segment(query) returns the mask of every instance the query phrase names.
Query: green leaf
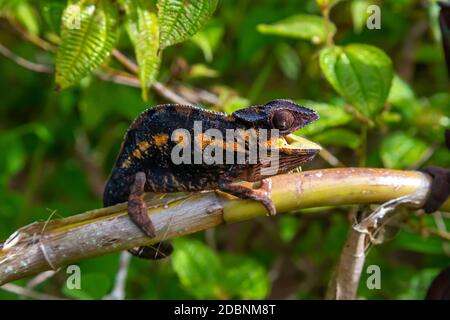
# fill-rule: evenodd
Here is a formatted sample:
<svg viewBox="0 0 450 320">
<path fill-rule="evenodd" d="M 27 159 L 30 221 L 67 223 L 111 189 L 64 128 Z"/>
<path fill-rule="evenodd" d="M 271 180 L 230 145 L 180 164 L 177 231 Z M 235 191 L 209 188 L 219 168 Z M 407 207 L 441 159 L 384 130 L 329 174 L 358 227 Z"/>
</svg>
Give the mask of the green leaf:
<svg viewBox="0 0 450 320">
<path fill-rule="evenodd" d="M 330 8 L 337 4 L 340 0 L 316 0 L 317 5 L 321 8 L 329 7 Z"/>
<path fill-rule="evenodd" d="M 400 169 L 408 167 L 421 160 L 427 150 L 427 145 L 423 141 L 405 134 L 406 133 L 396 133 L 386 138 L 382 143 L 380 150 L 380 155 L 385 167 L 389 168 Z"/>
<path fill-rule="evenodd" d="M 383 107 L 389 93 L 393 76 L 393 72 L 392 63 L 389 57 L 381 50 L 373 46 L 362 44 L 351 44 L 342 48 L 327 48 L 322 51 L 320 57 L 320 66 L 327 79 L 336 91 L 352 104 L 353 106 L 363 114 L 370 117 L 378 113 Z"/>
<path fill-rule="evenodd" d="M 290 46 L 285 43 L 279 43 L 275 48 L 275 55 L 281 70 L 286 77 L 292 80 L 297 80 L 300 70 L 301 62 L 297 52 Z"/>
<path fill-rule="evenodd" d="M 360 144 L 360 136 L 357 134 L 347 129 L 339 128 L 334 129 L 326 130 L 314 136 L 314 141 L 326 146 L 327 145 L 334 146 L 338 145 L 347 147 L 352 149 L 356 149 Z"/>
<path fill-rule="evenodd" d="M 226 274 L 223 280 L 229 295 L 235 297 L 242 299 L 265 299 L 269 291 L 269 281 L 267 272 L 263 266 L 253 259 L 244 256 L 225 254 L 221 256 L 223 264 L 222 267 Z"/>
<path fill-rule="evenodd" d="M 264 267 L 255 260 L 245 257 L 233 255 L 219 255 L 200 241 L 188 238 L 179 238 L 174 241 L 175 250 L 172 259 L 172 265 L 175 272 L 178 276 L 182 285 L 190 294 L 199 299 L 221 299 L 237 297 L 247 299 L 261 299 L 266 297 L 269 289 L 269 283 L 267 273 Z"/>
<path fill-rule="evenodd" d="M 403 102 L 408 101 L 415 99 L 415 95 L 413 91 L 408 84 L 397 75 L 395 74 L 392 81 L 392 85 L 387 100 L 390 103 L 394 105 L 402 105 Z"/>
<path fill-rule="evenodd" d="M 216 49 L 224 33 L 224 26 L 221 22 L 217 21 L 210 21 L 205 27 L 205 28 L 196 34 L 190 40 L 201 49 L 205 58 L 206 62 L 211 62 L 213 57 L 213 53 Z"/>
<path fill-rule="evenodd" d="M 111 1 L 105 0 L 71 0 L 63 13 L 61 31 L 61 43 L 56 56 L 56 83 L 59 88 L 66 88 L 76 83 L 101 65 L 109 56 L 117 37 L 117 8 Z"/>
<path fill-rule="evenodd" d="M 22 142 L 17 134 L 11 133 L 9 134 L 5 134 L 0 137 L 0 148 L 3 150 L 8 150 L 8 152 L 4 152 L 0 158 L 0 177 L 6 178 L 15 174 L 22 170 L 26 162 L 26 155 L 27 157 L 26 149 Z"/>
<path fill-rule="evenodd" d="M 300 221 L 297 216 L 291 215 L 284 215 L 278 219 L 279 226 L 279 230 L 280 238 L 285 242 L 290 242 L 294 237 L 298 230 L 300 226 Z"/>
<path fill-rule="evenodd" d="M 339 80 L 335 71 L 335 67 L 338 59 L 342 52 L 342 47 L 337 47 L 326 48 L 321 51 L 320 56 L 319 63 L 321 69 L 328 81 L 337 92 L 342 96 L 345 96 L 340 86 Z"/>
<path fill-rule="evenodd" d="M 425 238 L 420 236 L 420 234 L 405 232 L 400 232 L 394 240 L 395 248 L 417 252 L 429 255 L 438 255 L 444 252 L 443 244 L 442 240 L 438 238 L 432 237 Z"/>
<path fill-rule="evenodd" d="M 421 270 L 413 276 L 410 280 L 407 291 L 401 294 L 399 298 L 403 300 L 423 300 L 425 297 L 427 291 L 435 277 L 439 274 L 440 269 L 436 269 L 425 269 Z"/>
<path fill-rule="evenodd" d="M 142 0 L 125 0 L 125 6 L 127 14 L 127 31 L 130 39 L 134 46 L 139 69 L 139 76 L 142 88 L 142 97 L 145 102 L 148 98 L 147 94 L 148 89 L 155 80 L 159 70 L 161 61 L 161 55 L 159 52 L 159 30 L 158 19 L 155 14 L 150 12 L 148 5 Z"/>
<path fill-rule="evenodd" d="M 16 9 L 16 16 L 19 21 L 24 25 L 29 32 L 33 34 L 37 34 L 39 33 L 39 29 L 38 20 L 36 14 L 33 7 L 27 3 L 23 1 Z"/>
<path fill-rule="evenodd" d="M 174 44 L 187 40 L 201 29 L 212 15 L 216 8 L 218 0 L 193 0 L 189 1 L 179 0 L 158 0 L 157 4 L 158 10 L 158 17 L 160 25 L 160 45 L 162 49 Z"/>
<path fill-rule="evenodd" d="M 51 30 L 59 34 L 60 30 L 62 14 L 64 13 L 65 3 L 58 0 L 46 0 L 41 2 L 40 10 L 45 21 Z"/>
<path fill-rule="evenodd" d="M 307 100 L 297 100 L 296 102 L 304 106 L 312 109 L 316 111 L 320 116 L 320 120 L 308 125 L 304 128 L 303 128 L 298 132 L 302 135 L 310 135 L 322 132 L 327 128 L 340 126 L 350 122 L 352 118 L 350 114 L 346 113 L 342 107 L 330 104 L 318 102 Z"/>
<path fill-rule="evenodd" d="M 389 95 L 388 94 L 387 102 L 392 105 L 396 109 L 400 111 L 403 116 L 407 119 L 412 120 L 424 109 L 420 102 L 416 97 L 413 91 L 409 85 L 397 75 L 394 75 Z"/>
<path fill-rule="evenodd" d="M 266 34 L 289 37 L 299 39 L 304 39 L 309 40 L 316 44 L 324 42 L 327 36 L 327 32 L 324 20 L 320 16 L 304 14 L 297 14 L 272 24 L 261 24 L 257 26 L 257 30 L 262 33 Z M 330 22 L 330 32 L 334 35 L 336 31 L 336 26 Z"/>
<path fill-rule="evenodd" d="M 210 249 L 200 241 L 186 238 L 179 238 L 174 241 L 175 248 L 172 259 L 172 265 L 174 270 L 177 274 L 183 287 L 198 299 L 209 299 L 216 298 L 221 295 L 220 281 L 221 277 L 220 261 L 218 256 Z"/>
<path fill-rule="evenodd" d="M 238 96 L 233 96 L 235 97 L 231 97 L 224 102 L 224 104 L 223 108 L 226 113 L 230 114 L 237 110 L 242 109 L 249 106 L 250 102 L 248 99 Z"/>
<path fill-rule="evenodd" d="M 219 72 L 216 70 L 212 69 L 206 65 L 204 64 L 195 64 L 193 65 L 192 65 L 190 70 L 189 73 L 189 79 L 198 78 L 214 78 L 219 76 Z"/>
<path fill-rule="evenodd" d="M 367 9 L 370 4 L 370 1 L 366 0 L 355 0 L 351 2 L 351 12 L 353 24 L 353 28 L 356 33 L 361 33 L 362 30 L 366 23 L 368 16 Z"/>
</svg>

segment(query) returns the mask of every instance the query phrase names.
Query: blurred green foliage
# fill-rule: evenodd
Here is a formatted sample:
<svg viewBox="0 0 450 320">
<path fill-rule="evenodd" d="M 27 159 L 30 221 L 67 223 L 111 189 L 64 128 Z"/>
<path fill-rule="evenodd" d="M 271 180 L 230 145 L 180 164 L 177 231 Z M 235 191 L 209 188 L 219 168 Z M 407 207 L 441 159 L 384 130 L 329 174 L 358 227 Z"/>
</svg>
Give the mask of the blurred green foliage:
<svg viewBox="0 0 450 320">
<path fill-rule="evenodd" d="M 182 1 L 104 0 L 64 1 L 0 0 L 0 41 L 3 55 L 0 61 L 0 129 L 0 238 L 4 239 L 19 227 L 32 221 L 70 215 L 101 206 L 101 189 L 118 152 L 122 137 L 130 122 L 145 108 L 168 101 L 149 89 L 156 79 L 174 89 L 207 90 L 217 98 L 214 104 L 203 102 L 206 107 L 227 112 L 275 98 L 290 98 L 314 109 L 322 116 L 320 120 L 299 132 L 322 144 L 345 165 L 413 169 L 427 165 L 450 166 L 450 154 L 443 146 L 443 130 L 449 127 L 450 94 L 438 28 L 436 2 L 412 0 L 394 1 L 263 0 L 191 1 L 187 5 Z M 175 253 L 170 259 L 154 262 L 132 259 L 127 280 L 126 297 L 139 299 L 228 298 L 258 299 L 263 298 L 323 298 L 350 224 L 346 217 L 350 208 L 323 208 L 227 226 L 175 240 Z M 382 272 L 382 290 L 369 290 L 365 285 L 367 275 L 363 273 L 359 293 L 360 298 L 405 299 L 422 299 L 430 280 L 449 262 L 450 244 L 430 234 L 426 228 L 437 229 L 434 217 L 413 216 L 410 212 L 395 239 L 370 249 L 366 265 L 378 264 Z M 70 290 L 64 285 L 67 275 L 63 270 L 35 289 L 56 296 L 98 300 L 111 291 L 118 267 L 118 254 L 79 262 L 82 271 L 81 290 Z M 141 89 L 104 81 L 97 77 L 99 70 L 129 71 L 109 55 L 113 47 L 138 61 Z M 381 7 L 381 29 L 370 30 L 366 27 L 367 7 L 373 3 Z M 37 73 L 18 65 L 18 57 L 56 69 L 56 74 Z M 318 159 L 305 168 L 323 168 L 330 165 Z M 0 298 L 16 298 L 13 294 L 0 290 Z M 447 215 L 442 222 L 450 230 L 450 221 Z M 71 28 L 78 18 L 81 28 Z"/>
</svg>

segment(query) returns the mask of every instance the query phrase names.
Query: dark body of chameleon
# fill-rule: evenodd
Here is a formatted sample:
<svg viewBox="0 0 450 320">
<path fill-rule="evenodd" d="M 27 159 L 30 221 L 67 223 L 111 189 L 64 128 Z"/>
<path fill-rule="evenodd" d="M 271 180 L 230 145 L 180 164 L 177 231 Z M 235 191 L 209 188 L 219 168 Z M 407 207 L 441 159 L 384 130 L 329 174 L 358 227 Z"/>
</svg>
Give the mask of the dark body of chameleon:
<svg viewBox="0 0 450 320">
<path fill-rule="evenodd" d="M 103 197 L 104 207 L 127 201 L 136 172 L 144 172 L 146 176 L 145 191 L 164 193 L 184 191 L 193 191 L 217 189 L 219 180 L 231 167 L 242 166 L 234 180 L 256 181 L 262 179 L 256 171 L 259 166 L 252 164 L 244 165 L 222 164 L 182 164 L 176 165 L 172 162 L 171 155 L 172 150 L 179 142 L 171 140 L 173 131 L 181 128 L 189 131 L 191 140 L 192 161 L 194 149 L 194 121 L 202 121 L 202 133 L 211 128 L 218 129 L 225 139 L 227 129 L 271 129 L 263 114 L 259 114 L 259 120 L 257 110 L 243 109 L 242 114 L 238 111 L 230 115 L 211 111 L 198 107 L 168 104 L 157 106 L 143 112 L 130 126 L 124 138 L 120 152 L 105 188 Z M 283 168 L 283 155 L 280 155 L 280 170 L 277 174 L 286 172 L 312 159 L 316 153 L 305 150 L 305 154 L 288 159 L 289 167 Z M 317 120 L 318 116 L 314 111 L 306 108 L 300 107 L 309 116 L 303 120 L 302 126 Z M 277 100 L 272 103 L 292 103 L 286 100 Z"/>
</svg>

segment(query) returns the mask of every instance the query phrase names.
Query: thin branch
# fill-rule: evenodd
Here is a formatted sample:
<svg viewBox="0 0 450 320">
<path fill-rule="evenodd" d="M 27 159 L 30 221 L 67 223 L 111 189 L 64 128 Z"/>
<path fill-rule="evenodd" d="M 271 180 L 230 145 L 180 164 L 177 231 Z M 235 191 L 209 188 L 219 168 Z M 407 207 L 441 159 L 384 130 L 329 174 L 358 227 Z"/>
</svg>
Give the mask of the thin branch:
<svg viewBox="0 0 450 320">
<path fill-rule="evenodd" d="M 153 90 L 170 101 L 180 104 L 189 105 L 193 104 L 187 100 L 159 82 L 155 81 L 152 86 Z M 113 48 L 112 56 L 121 64 L 132 73 L 137 75 L 139 71 L 138 65 L 132 60 L 118 50 Z"/>
<path fill-rule="evenodd" d="M 29 290 L 31 290 L 52 277 L 57 273 L 57 271 L 51 270 L 40 273 L 40 274 L 37 275 L 28 282 L 25 288 Z"/>
<path fill-rule="evenodd" d="M 329 151 L 323 147 L 322 148 L 320 151 L 319 156 L 330 165 L 334 167 L 345 167 L 345 165 L 335 156 Z"/>
<path fill-rule="evenodd" d="M 215 227 L 224 223 L 232 223 L 266 215 L 266 209 L 258 202 L 238 199 L 222 193 L 210 191 L 198 193 L 181 197 L 177 194 L 168 194 L 161 197 L 154 197 L 146 200 L 156 232 L 156 238 L 148 238 L 129 220 L 125 203 L 111 207 L 94 210 L 70 217 L 49 221 L 43 231 L 44 223 L 34 223 L 19 230 L 6 241 L 0 251 L 0 284 L 5 283 L 47 270 L 56 268 L 85 259 L 150 244 Z M 430 184 L 430 177 L 422 172 L 360 168 L 340 168 L 309 171 L 273 177 L 271 197 L 279 213 L 287 212 L 304 208 L 370 203 L 383 203 L 391 199 L 420 191 L 424 200 Z M 442 210 L 450 210 L 450 200 L 443 205 Z"/>
<path fill-rule="evenodd" d="M 128 270 L 131 257 L 131 254 L 126 251 L 122 251 L 120 255 L 119 262 L 119 269 L 116 275 L 115 281 L 113 289 L 110 294 L 104 297 L 104 299 L 115 300 L 124 300 L 125 296 L 125 291 L 126 279 L 128 274 Z"/>
<path fill-rule="evenodd" d="M 16 294 L 20 296 L 23 296 L 38 300 L 65 300 L 65 299 L 58 297 L 42 293 L 36 292 L 32 290 L 25 288 L 19 286 L 14 284 L 4 284 L 4 285 L 0 287 L 0 289 L 2 289 L 8 292 Z"/>
<path fill-rule="evenodd" d="M 44 73 L 53 73 L 53 68 L 50 66 L 45 65 L 32 62 L 14 54 L 14 53 L 0 43 L 0 54 L 11 60 L 17 64 L 27 69 L 35 72 Z"/>
<path fill-rule="evenodd" d="M 7 48 L 0 44 L 0 53 L 19 65 L 31 71 L 43 73 L 54 73 L 54 68 L 53 67 L 32 62 L 18 56 L 13 53 Z M 93 73 L 100 79 L 106 81 L 110 81 L 115 83 L 139 88 L 141 85 L 139 79 L 133 75 L 115 74 L 99 70 Z M 161 96 L 174 103 L 188 105 L 192 105 L 192 103 L 166 86 L 156 80 L 152 85 L 152 89 Z M 29 33 L 19 26 L 12 22 L 12 27 L 26 40 L 47 51 L 56 52 L 57 46 Z M 117 49 L 113 49 L 112 54 L 115 59 L 126 68 L 134 74 L 138 75 L 138 67 L 136 63 L 127 57 Z M 209 93 L 208 99 L 212 99 L 213 94 Z M 201 95 L 206 96 L 204 91 Z"/>
<path fill-rule="evenodd" d="M 15 32 L 20 35 L 23 39 L 28 41 L 40 48 L 46 51 L 52 52 L 56 52 L 57 48 L 57 46 L 24 29 L 18 22 L 13 19 L 8 19 L 8 21 Z"/>
</svg>

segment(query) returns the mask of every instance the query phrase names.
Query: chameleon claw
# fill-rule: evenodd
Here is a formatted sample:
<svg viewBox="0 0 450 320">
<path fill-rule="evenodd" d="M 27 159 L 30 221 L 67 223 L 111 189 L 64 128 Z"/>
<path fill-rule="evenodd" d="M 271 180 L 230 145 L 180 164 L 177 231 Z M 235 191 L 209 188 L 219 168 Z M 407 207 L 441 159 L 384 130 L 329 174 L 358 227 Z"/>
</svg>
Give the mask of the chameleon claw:
<svg viewBox="0 0 450 320">
<path fill-rule="evenodd" d="M 261 186 L 258 188 L 256 192 L 261 193 L 260 199 L 261 203 L 265 206 L 268 212 L 268 216 L 275 216 L 276 214 L 276 209 L 273 202 L 271 198 L 272 184 L 272 180 L 269 178 L 261 180 Z"/>
</svg>

